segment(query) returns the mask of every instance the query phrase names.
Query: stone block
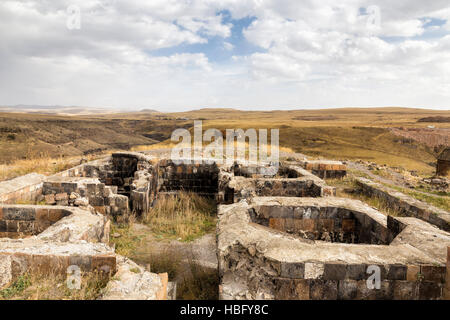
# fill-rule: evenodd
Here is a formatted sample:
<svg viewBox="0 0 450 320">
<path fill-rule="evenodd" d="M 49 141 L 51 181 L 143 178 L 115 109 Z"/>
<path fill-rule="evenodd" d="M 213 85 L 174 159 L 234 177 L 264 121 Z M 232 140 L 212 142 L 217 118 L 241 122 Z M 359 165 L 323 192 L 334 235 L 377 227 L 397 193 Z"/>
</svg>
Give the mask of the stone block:
<svg viewBox="0 0 450 320">
<path fill-rule="evenodd" d="M 270 218 L 269 221 L 269 227 L 276 230 L 283 231 L 285 230 L 285 219 L 275 218 Z"/>
<path fill-rule="evenodd" d="M 7 222 L 4 220 L 0 220 L 0 232 L 4 233 L 7 232 Z"/>
<path fill-rule="evenodd" d="M 366 274 L 367 266 L 363 264 L 348 264 L 347 267 L 346 279 L 358 280 L 362 280 L 367 278 L 367 272 Z"/>
<path fill-rule="evenodd" d="M 290 263 L 285 262 L 281 263 L 281 277 L 288 278 L 290 278 L 303 279 L 305 274 L 305 264 L 303 263 Z"/>
<path fill-rule="evenodd" d="M 48 220 L 53 223 L 58 221 L 64 216 L 63 213 L 61 209 L 50 209 L 48 215 Z"/>
<path fill-rule="evenodd" d="M 417 299 L 418 295 L 418 289 L 417 291 L 418 282 L 408 281 L 395 281 L 393 282 L 394 292 L 394 300 L 413 300 Z"/>
<path fill-rule="evenodd" d="M 418 281 L 418 279 L 420 272 L 420 266 L 414 265 L 407 265 L 407 271 L 406 280 L 409 281 Z"/>
<path fill-rule="evenodd" d="M 307 262 L 305 265 L 304 278 L 307 279 L 320 279 L 323 277 L 324 271 L 324 264 L 318 263 Z"/>
<path fill-rule="evenodd" d="M 406 280 L 407 278 L 407 266 L 401 265 L 389 265 L 387 273 L 387 280 Z"/>
<path fill-rule="evenodd" d="M 52 205 L 56 203 L 55 199 L 55 195 L 53 194 L 48 194 L 46 195 L 45 196 L 45 203 L 49 205 Z"/>
<path fill-rule="evenodd" d="M 347 270 L 347 265 L 345 264 L 334 264 L 326 263 L 324 266 L 323 279 L 328 280 L 343 280 L 346 278 Z"/>
<path fill-rule="evenodd" d="M 70 266 L 75 265 L 79 267 L 83 272 L 88 272 L 92 270 L 92 257 L 87 255 L 83 255 L 79 256 L 70 256 L 69 259 L 69 264 Z"/>
<path fill-rule="evenodd" d="M 434 282 L 426 281 L 422 281 L 418 283 L 419 296 L 419 300 L 434 300 L 441 299 L 442 297 L 442 285 Z"/>
<path fill-rule="evenodd" d="M 310 280 L 310 300 L 337 300 L 338 296 L 338 281 L 334 280 L 328 280 L 317 279 L 313 280 Z"/>
<path fill-rule="evenodd" d="M 92 270 L 96 270 L 101 271 L 107 273 L 114 273 L 116 269 L 116 257 L 114 256 L 102 255 L 92 256 Z"/>
<path fill-rule="evenodd" d="M 55 200 L 58 201 L 63 201 L 68 200 L 68 194 L 66 193 L 59 193 L 55 195 Z"/>
<path fill-rule="evenodd" d="M 446 267 L 444 266 L 424 265 L 423 266 L 422 264 L 420 273 L 423 278 L 422 280 L 435 282 L 440 283 L 444 283 L 445 281 Z"/>
<path fill-rule="evenodd" d="M 48 220 L 48 209 L 37 208 L 36 211 L 36 220 Z"/>
<path fill-rule="evenodd" d="M 355 299 L 357 295 L 358 283 L 356 280 L 340 280 L 338 284 L 338 295 L 337 299 L 342 300 L 353 300 Z"/>
<path fill-rule="evenodd" d="M 319 219 L 317 229 L 322 232 L 333 232 L 334 230 L 334 220 L 332 219 Z"/>
</svg>

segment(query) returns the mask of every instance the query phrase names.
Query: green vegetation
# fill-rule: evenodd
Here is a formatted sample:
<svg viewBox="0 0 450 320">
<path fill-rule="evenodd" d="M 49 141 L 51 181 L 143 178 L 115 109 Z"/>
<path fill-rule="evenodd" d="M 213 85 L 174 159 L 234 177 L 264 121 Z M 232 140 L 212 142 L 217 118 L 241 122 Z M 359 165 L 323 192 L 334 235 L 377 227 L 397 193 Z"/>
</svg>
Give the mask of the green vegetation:
<svg viewBox="0 0 450 320">
<path fill-rule="evenodd" d="M 410 189 L 400 187 L 388 184 L 385 184 L 386 186 L 403 193 L 412 197 L 420 201 L 426 202 L 438 208 L 448 211 L 450 211 L 450 198 L 446 192 L 444 196 L 443 192 L 439 195 L 427 194 Z"/>
<path fill-rule="evenodd" d="M 326 182 L 328 185 L 336 187 L 337 197 L 342 197 L 349 198 L 362 201 L 368 205 L 375 208 L 382 213 L 386 215 L 396 216 L 400 216 L 402 215 L 399 211 L 392 208 L 384 199 L 376 197 L 369 197 L 360 193 L 356 192 L 358 187 L 353 177 L 347 176 L 341 179 L 326 179 Z"/>
</svg>

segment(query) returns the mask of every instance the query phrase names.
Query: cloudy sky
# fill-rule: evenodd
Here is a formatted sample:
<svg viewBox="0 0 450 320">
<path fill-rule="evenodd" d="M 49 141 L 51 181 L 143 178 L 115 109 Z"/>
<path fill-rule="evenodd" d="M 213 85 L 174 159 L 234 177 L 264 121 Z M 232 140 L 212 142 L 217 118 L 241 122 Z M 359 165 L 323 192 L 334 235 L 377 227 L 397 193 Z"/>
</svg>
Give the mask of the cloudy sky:
<svg viewBox="0 0 450 320">
<path fill-rule="evenodd" d="M 163 111 L 175 111 L 206 107 L 234 107 L 247 110 L 355 106 L 399 106 L 450 109 L 450 2 L 446 0 L 350 0 L 342 1 L 320 0 L 67 0 L 0 0 L 0 105 L 24 104 L 109 107 L 130 109 L 154 108 Z"/>
</svg>

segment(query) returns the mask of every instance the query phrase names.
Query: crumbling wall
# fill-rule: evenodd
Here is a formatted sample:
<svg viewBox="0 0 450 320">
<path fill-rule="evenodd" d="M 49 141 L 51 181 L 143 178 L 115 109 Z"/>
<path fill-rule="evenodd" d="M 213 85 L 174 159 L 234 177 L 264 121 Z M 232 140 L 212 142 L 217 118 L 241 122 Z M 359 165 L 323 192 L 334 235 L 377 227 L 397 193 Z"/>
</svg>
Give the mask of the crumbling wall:
<svg viewBox="0 0 450 320">
<path fill-rule="evenodd" d="M 44 175 L 33 173 L 31 173 L 26 175 L 10 180 L 0 182 L 0 203 L 5 203 L 12 204 L 20 202 L 35 202 L 39 197 L 42 193 L 43 182 L 47 177 Z"/>
<path fill-rule="evenodd" d="M 436 226 L 445 231 L 450 231 L 450 213 L 444 210 L 435 207 L 426 203 L 413 198 L 402 193 L 377 183 L 364 178 L 358 178 L 356 181 L 362 193 L 372 197 L 377 197 L 382 199 L 388 203 L 389 207 L 393 208 L 407 216 L 418 218 Z"/>
<path fill-rule="evenodd" d="M 45 203 L 49 205 L 72 206 L 84 206 L 91 205 L 99 212 L 106 215 L 118 216 L 127 214 L 129 210 L 128 205 L 128 197 L 117 194 L 117 186 L 106 186 L 96 178 L 70 178 L 64 179 L 54 177 L 43 183 L 43 194 Z"/>
<path fill-rule="evenodd" d="M 313 198 L 264 197 L 251 199 L 250 204 L 245 201 L 229 205 L 219 205 L 219 219 L 217 228 L 219 272 L 221 278 L 220 299 L 309 299 L 316 300 L 333 299 L 393 299 L 397 300 L 443 299 L 447 259 L 445 250 L 450 243 L 450 234 L 413 218 L 389 218 L 359 201 L 335 198 Z M 333 243 L 325 241 L 304 239 L 274 230 L 254 223 L 252 216 L 258 208 L 276 206 L 286 207 L 286 214 L 294 207 L 307 207 L 315 203 L 318 209 L 336 207 L 359 213 L 367 220 L 366 231 L 375 232 L 373 221 L 387 231 L 397 235 L 389 245 Z M 368 280 L 374 267 L 380 271 L 380 288 L 373 288 L 368 285 Z M 319 213 L 329 213 L 328 208 Z M 276 211 L 273 215 L 278 215 L 283 211 Z"/>
<path fill-rule="evenodd" d="M 6 237 L 9 238 L 21 238 L 33 235 L 37 235 L 62 218 L 71 214 L 70 211 L 60 208 L 52 208 L 50 209 L 37 206 L 5 205 L 0 205 L 0 238 Z"/>
<path fill-rule="evenodd" d="M 252 221 L 273 229 L 297 235 L 310 240 L 320 240 L 332 242 L 351 243 L 389 244 L 400 230 L 395 233 L 387 227 L 372 217 L 357 211 L 349 210 L 345 208 L 321 206 L 294 206 L 264 205 L 254 207 L 250 214 Z"/>
<path fill-rule="evenodd" d="M 336 192 L 335 188 L 327 185 L 323 180 L 298 166 L 292 165 L 281 165 L 275 177 L 263 177 L 259 175 L 253 175 L 250 173 L 259 171 L 253 166 L 249 168 L 245 166 L 238 166 L 234 165 L 233 168 L 221 168 L 219 183 L 218 197 L 219 203 L 229 203 L 238 202 L 244 199 L 251 199 L 252 197 L 267 196 L 309 197 L 335 196 Z"/>
<path fill-rule="evenodd" d="M 347 172 L 346 165 L 339 161 L 321 160 L 305 160 L 303 161 L 299 161 L 300 165 L 305 169 L 311 172 L 322 179 L 338 178 L 342 178 L 346 176 Z"/>
</svg>

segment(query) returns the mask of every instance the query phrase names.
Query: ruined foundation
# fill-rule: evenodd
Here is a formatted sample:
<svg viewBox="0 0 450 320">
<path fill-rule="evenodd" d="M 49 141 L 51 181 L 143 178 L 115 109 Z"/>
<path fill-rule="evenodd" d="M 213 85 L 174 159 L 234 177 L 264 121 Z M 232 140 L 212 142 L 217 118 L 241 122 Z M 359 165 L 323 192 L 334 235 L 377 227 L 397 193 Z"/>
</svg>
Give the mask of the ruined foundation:
<svg viewBox="0 0 450 320">
<path fill-rule="evenodd" d="M 359 201 L 336 198 L 309 198 L 263 197 L 219 207 L 218 243 L 219 268 L 222 279 L 220 291 L 222 299 L 311 299 L 315 300 L 330 299 L 442 299 L 444 294 L 446 267 L 446 251 L 450 243 L 450 235 L 431 225 L 414 218 L 399 218 L 387 217 Z M 369 266 L 376 266 L 380 269 L 381 283 L 379 289 L 369 289 L 367 283 Z"/>
<path fill-rule="evenodd" d="M 432 212 L 418 203 L 410 203 L 380 189 L 369 181 L 359 180 L 361 187 L 369 195 L 386 196 L 393 205 L 403 208 L 407 217 L 388 217 L 359 201 L 337 198 L 335 188 L 327 185 L 322 178 L 338 178 L 346 175 L 345 165 L 336 161 L 286 161 L 273 171 L 273 166 L 247 164 L 240 162 L 230 165 L 218 164 L 213 161 L 176 163 L 167 159 L 158 160 L 150 155 L 131 152 L 119 152 L 103 159 L 83 164 L 50 177 L 34 174 L 0 183 L 0 288 L 25 272 L 45 273 L 50 271 L 63 274 L 69 266 L 76 265 L 86 272 L 102 270 L 112 275 L 102 299 L 170 299 L 167 274 L 153 274 L 127 258 L 117 255 L 108 244 L 110 220 L 133 215 L 140 217 L 147 214 L 148 210 L 159 196 L 185 191 L 216 198 L 219 203 L 217 231 L 217 251 L 221 299 L 449 299 L 448 248 L 450 244 L 448 229 L 448 212 Z M 380 273 L 379 287 L 370 288 L 367 281 L 376 268 Z"/>
</svg>

